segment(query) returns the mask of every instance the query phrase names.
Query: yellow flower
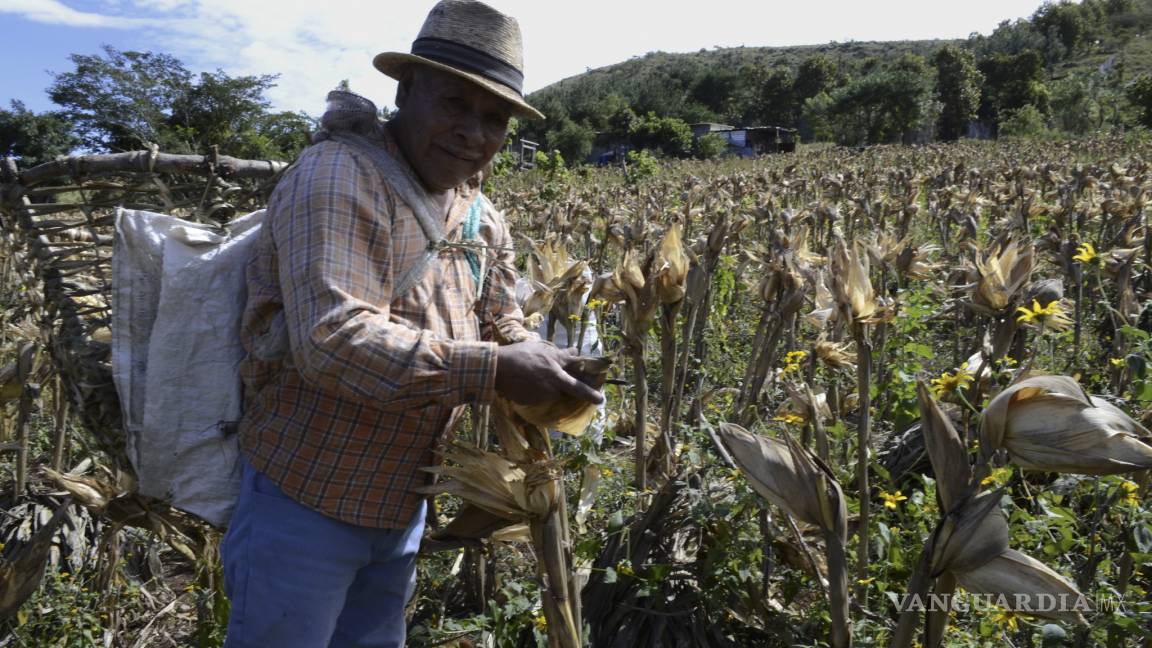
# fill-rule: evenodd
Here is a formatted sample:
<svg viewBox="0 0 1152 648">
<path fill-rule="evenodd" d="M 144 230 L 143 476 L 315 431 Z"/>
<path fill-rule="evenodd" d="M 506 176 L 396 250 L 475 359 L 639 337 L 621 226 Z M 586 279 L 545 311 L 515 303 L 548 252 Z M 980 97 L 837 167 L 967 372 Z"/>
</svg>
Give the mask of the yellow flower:
<svg viewBox="0 0 1152 648">
<path fill-rule="evenodd" d="M 790 364 L 802 362 L 808 356 L 807 351 L 801 350 L 797 350 L 788 352 L 785 357 L 785 362 Z"/>
<path fill-rule="evenodd" d="M 905 496 L 903 496 L 901 491 L 899 489 L 894 493 L 890 493 L 886 491 L 880 491 L 880 497 L 884 502 L 884 507 L 894 510 L 898 508 L 899 502 L 909 499 Z"/>
<path fill-rule="evenodd" d="M 575 313 L 571 313 L 568 317 L 569 320 L 576 322 L 580 321 L 581 317 L 580 314 Z"/>
<path fill-rule="evenodd" d="M 1035 298 L 1032 303 L 1032 308 L 1022 307 L 1017 307 L 1018 316 L 1017 321 L 1021 323 L 1032 324 L 1034 323 L 1044 329 L 1059 331 L 1067 328 L 1071 323 L 1060 306 L 1059 300 L 1053 300 L 1046 306 L 1041 306 Z"/>
<path fill-rule="evenodd" d="M 981 480 L 980 485 L 983 487 L 992 485 L 999 486 L 1007 483 L 1012 474 L 1012 470 L 1007 467 L 1001 467 L 995 469 L 987 476 Z"/>
<path fill-rule="evenodd" d="M 611 468 L 605 467 L 601 467 L 600 472 L 601 476 L 606 478 L 612 476 L 613 472 Z"/>
<path fill-rule="evenodd" d="M 1018 627 L 1018 621 L 1015 612 L 1010 610 L 999 609 L 992 615 L 990 619 L 993 623 L 1008 631 L 1016 631 Z"/>
<path fill-rule="evenodd" d="M 1121 368 L 1125 366 L 1125 360 L 1122 358 L 1112 358 L 1108 360 L 1113 367 Z"/>
<path fill-rule="evenodd" d="M 1093 245 L 1089 242 L 1085 242 L 1077 247 L 1078 254 L 1072 257 L 1075 260 L 1088 265 L 1099 265 L 1102 260 L 1102 258 L 1096 251 Z"/>
<path fill-rule="evenodd" d="M 776 416 L 773 420 L 780 421 L 790 425 L 802 425 L 805 421 L 804 417 L 793 413 L 787 413 L 780 416 Z"/>
<path fill-rule="evenodd" d="M 868 577 L 870 578 L 857 579 L 857 583 L 862 585 L 866 585 L 870 584 L 877 579 L 874 577 Z"/>
<path fill-rule="evenodd" d="M 935 396 L 939 397 L 946 393 L 953 393 L 959 390 L 967 388 L 975 377 L 967 371 L 968 365 L 965 361 L 959 369 L 952 373 L 946 372 L 931 381 L 931 389 Z"/>
<path fill-rule="evenodd" d="M 805 351 L 801 350 L 787 352 L 784 359 L 784 364 L 783 373 L 788 374 L 786 373 L 796 372 L 800 370 L 802 364 L 809 354 Z"/>
<path fill-rule="evenodd" d="M 1123 502 L 1135 506 L 1140 504 L 1139 487 L 1136 483 L 1126 480 L 1120 484 L 1120 488 L 1123 492 Z"/>
<path fill-rule="evenodd" d="M 534 624 L 537 629 L 543 632 L 547 630 L 547 621 L 546 617 L 542 613 L 534 618 Z"/>
<path fill-rule="evenodd" d="M 630 561 L 625 560 L 618 563 L 615 568 L 616 572 L 623 575 L 628 576 L 635 576 L 635 572 L 632 566 Z"/>
</svg>

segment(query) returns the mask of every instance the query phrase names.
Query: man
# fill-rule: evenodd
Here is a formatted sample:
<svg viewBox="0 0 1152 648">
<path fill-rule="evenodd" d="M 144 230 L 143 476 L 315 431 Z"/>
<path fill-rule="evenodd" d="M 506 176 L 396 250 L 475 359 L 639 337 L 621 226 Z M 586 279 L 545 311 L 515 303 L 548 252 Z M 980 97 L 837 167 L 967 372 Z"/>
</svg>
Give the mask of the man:
<svg viewBox="0 0 1152 648">
<path fill-rule="evenodd" d="M 398 163 L 396 173 L 387 177 L 366 151 L 333 138 L 309 148 L 278 185 L 269 202 L 265 228 L 248 271 L 248 301 L 243 326 L 246 401 L 240 441 L 245 461 L 240 498 L 222 547 L 226 587 L 233 606 L 226 647 L 277 648 L 339 646 L 402 646 L 405 640 L 404 607 L 415 585 L 415 558 L 424 526 L 425 502 L 414 490 L 426 482 L 420 468 L 434 463 L 433 446 L 464 404 L 489 402 L 498 395 L 525 403 L 564 395 L 600 403 L 602 396 L 565 371 L 574 357 L 524 331 L 514 297 L 514 256 L 504 220 L 481 195 L 477 176 L 502 145 L 510 116 L 542 117 L 521 98 L 521 42 L 516 21 L 472 0 L 443 0 L 432 9 L 410 53 L 383 53 L 373 61 L 378 69 L 400 81 L 397 116 L 383 128 L 374 144 Z M 429 250 L 429 241 L 417 220 L 418 211 L 404 201 L 404 187 L 417 187 L 419 203 L 435 206 L 448 241 L 407 287 L 397 285 Z M 487 270 L 478 276 L 462 242 L 464 223 L 476 216 L 479 209 L 477 237 Z M 287 329 L 288 352 L 269 350 L 278 329 Z"/>
</svg>

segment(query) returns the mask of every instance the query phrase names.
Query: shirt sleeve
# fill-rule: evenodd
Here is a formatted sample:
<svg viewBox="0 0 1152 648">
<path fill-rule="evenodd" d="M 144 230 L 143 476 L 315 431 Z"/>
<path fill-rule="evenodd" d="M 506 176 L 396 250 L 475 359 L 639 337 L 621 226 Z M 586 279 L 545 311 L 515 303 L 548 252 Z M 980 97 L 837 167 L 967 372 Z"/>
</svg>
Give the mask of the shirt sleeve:
<svg viewBox="0 0 1152 648">
<path fill-rule="evenodd" d="M 418 330 L 389 320 L 393 276 L 403 271 L 392 266 L 391 224 L 397 200 L 373 166 L 342 145 L 331 142 L 282 181 L 269 203 L 268 217 L 277 258 L 293 364 L 305 379 L 323 389 L 366 401 L 374 408 L 397 411 L 437 402 L 447 406 L 493 399 L 497 346 L 489 342 L 452 341 L 427 330 Z"/>
<path fill-rule="evenodd" d="M 515 287 L 518 274 L 515 265 L 515 255 L 511 235 L 501 213 L 485 198 L 484 223 L 485 237 L 493 251 L 489 258 L 491 263 L 476 310 L 481 322 L 481 334 L 484 339 L 506 344 L 527 341 L 538 341 L 540 337 L 523 326 L 524 315 L 515 298 Z"/>
</svg>

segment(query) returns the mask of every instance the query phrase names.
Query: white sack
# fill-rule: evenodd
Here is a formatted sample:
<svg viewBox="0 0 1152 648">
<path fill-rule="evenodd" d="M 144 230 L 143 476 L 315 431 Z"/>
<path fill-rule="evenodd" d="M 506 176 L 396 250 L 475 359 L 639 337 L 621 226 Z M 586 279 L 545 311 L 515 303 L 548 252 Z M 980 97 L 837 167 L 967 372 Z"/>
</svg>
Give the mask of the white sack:
<svg viewBox="0 0 1152 648">
<path fill-rule="evenodd" d="M 112 367 L 128 438 L 128 452 L 138 476 L 140 493 L 162 499 L 219 527 L 228 524 L 239 486 L 239 457 L 235 432 L 241 409 L 241 385 L 238 366 L 244 355 L 238 334 L 246 297 L 245 270 L 265 212 L 261 210 L 231 221 L 225 234 L 213 227 L 145 211 L 119 209 L 116 216 L 116 236 L 113 256 L 112 317 Z"/>
</svg>

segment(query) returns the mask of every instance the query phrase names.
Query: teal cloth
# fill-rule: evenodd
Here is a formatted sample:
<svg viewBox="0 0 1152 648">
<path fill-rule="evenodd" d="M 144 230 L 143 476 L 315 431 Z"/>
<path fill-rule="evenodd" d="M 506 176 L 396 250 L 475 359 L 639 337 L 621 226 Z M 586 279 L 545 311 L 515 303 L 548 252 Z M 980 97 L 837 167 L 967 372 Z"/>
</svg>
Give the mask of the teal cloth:
<svg viewBox="0 0 1152 648">
<path fill-rule="evenodd" d="M 470 207 L 462 225 L 461 241 L 473 241 L 478 238 L 480 222 L 483 208 L 482 195 L 478 195 Z M 475 249 L 465 249 L 464 254 L 469 266 L 476 285 L 480 288 L 481 280 L 481 275 L 480 261 Z"/>
</svg>

